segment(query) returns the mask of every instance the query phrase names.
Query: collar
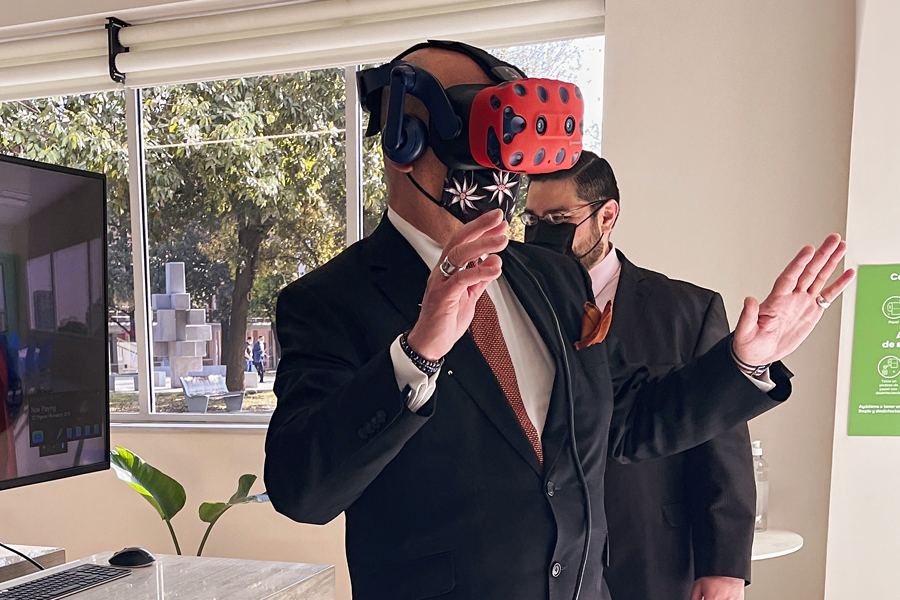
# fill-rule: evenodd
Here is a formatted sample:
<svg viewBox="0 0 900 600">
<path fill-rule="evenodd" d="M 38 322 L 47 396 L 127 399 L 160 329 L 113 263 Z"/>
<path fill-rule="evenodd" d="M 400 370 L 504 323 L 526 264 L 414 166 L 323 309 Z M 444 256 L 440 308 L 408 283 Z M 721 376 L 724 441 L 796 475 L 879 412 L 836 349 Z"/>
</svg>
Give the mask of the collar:
<svg viewBox="0 0 900 600">
<path fill-rule="evenodd" d="M 596 297 L 613 279 L 617 277 L 621 269 L 621 262 L 614 246 L 611 241 L 609 250 L 605 257 L 596 265 L 589 270 L 589 275 L 592 281 L 592 291 Z"/>
<path fill-rule="evenodd" d="M 411 224 L 405 220 L 397 213 L 392 208 L 388 207 L 387 214 L 388 219 L 395 228 L 406 240 L 413 248 L 425 263 L 429 270 L 433 270 L 437 265 L 440 260 L 443 250 L 441 246 L 426 234 L 418 230 Z"/>
</svg>

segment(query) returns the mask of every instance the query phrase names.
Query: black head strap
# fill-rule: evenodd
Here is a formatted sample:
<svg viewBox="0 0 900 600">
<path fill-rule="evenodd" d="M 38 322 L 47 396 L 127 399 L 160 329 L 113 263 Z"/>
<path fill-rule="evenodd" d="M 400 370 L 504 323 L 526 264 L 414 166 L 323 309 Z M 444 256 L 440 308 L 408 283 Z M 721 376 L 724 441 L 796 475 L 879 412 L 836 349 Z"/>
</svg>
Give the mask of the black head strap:
<svg viewBox="0 0 900 600">
<path fill-rule="evenodd" d="M 475 61 L 488 77 L 497 84 L 526 77 L 525 73 L 517 67 L 499 59 L 484 50 L 461 42 L 440 40 L 429 40 L 408 48 L 389 62 L 381 66 L 357 72 L 357 80 L 360 102 L 369 115 L 369 120 L 365 136 L 371 136 L 380 133 L 382 127 L 381 118 L 381 90 L 390 85 L 390 73 L 393 68 L 411 53 L 424 48 L 438 48 L 463 54 Z"/>
</svg>

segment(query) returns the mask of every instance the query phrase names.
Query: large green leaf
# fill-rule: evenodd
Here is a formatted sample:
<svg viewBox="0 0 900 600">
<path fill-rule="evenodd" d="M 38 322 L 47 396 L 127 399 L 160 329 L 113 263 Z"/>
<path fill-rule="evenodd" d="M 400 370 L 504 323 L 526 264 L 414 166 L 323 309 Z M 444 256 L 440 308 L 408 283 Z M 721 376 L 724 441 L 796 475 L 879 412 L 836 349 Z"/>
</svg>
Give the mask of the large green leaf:
<svg viewBox="0 0 900 600">
<path fill-rule="evenodd" d="M 256 480 L 258 476 L 250 474 L 246 474 L 239 477 L 238 489 L 226 503 L 218 502 L 206 502 L 202 504 L 199 509 L 199 516 L 202 521 L 210 524 L 214 524 L 222 514 L 235 505 L 251 503 L 260 503 L 267 502 L 269 499 L 266 493 L 255 495 L 248 495 L 250 489 Z"/>
<path fill-rule="evenodd" d="M 118 477 L 127 483 L 147 500 L 157 511 L 162 519 L 170 520 L 185 506 L 186 496 L 183 486 L 173 479 L 147 463 L 134 453 L 124 448 L 117 446 L 110 454 L 112 466 Z"/>
</svg>

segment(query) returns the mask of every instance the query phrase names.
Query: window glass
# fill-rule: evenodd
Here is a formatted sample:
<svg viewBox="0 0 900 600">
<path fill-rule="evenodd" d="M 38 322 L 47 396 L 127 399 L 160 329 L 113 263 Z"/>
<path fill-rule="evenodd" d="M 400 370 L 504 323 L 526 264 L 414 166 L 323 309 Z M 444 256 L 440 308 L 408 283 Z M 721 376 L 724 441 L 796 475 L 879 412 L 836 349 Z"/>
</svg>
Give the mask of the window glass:
<svg viewBox="0 0 900 600">
<path fill-rule="evenodd" d="M 127 139 L 124 95 L 121 91 L 0 103 L 0 153 L 63 166 L 105 173 L 107 177 L 107 236 L 108 258 L 106 266 L 108 278 L 109 364 L 111 410 L 129 412 L 139 410 L 135 386 L 137 369 L 135 332 L 130 207 L 127 173 Z M 102 247 L 97 244 L 74 246 L 30 260 L 27 268 L 29 285 L 33 291 L 29 308 L 32 327 L 53 330 L 56 326 L 76 328 L 86 325 L 88 309 L 102 294 Z M 66 279 L 81 282 L 78 293 L 70 297 L 55 297 L 54 282 L 59 286 Z M 89 273 L 75 272 L 72 266 L 79 265 L 83 270 L 85 253 L 89 256 Z"/>
<path fill-rule="evenodd" d="M 344 109 L 345 91 L 343 68 L 154 88 L 143 91 L 148 200 L 148 224 L 156 412 L 195 412 L 204 408 L 203 404 L 185 399 L 181 378 L 200 376 L 224 384 L 228 391 L 246 390 L 241 411 L 266 412 L 275 407 L 272 385 L 279 357 L 273 326 L 276 296 L 283 286 L 338 254 L 344 247 L 346 218 Z M 220 393 L 213 393 L 205 406 L 208 412 L 234 410 Z"/>
</svg>

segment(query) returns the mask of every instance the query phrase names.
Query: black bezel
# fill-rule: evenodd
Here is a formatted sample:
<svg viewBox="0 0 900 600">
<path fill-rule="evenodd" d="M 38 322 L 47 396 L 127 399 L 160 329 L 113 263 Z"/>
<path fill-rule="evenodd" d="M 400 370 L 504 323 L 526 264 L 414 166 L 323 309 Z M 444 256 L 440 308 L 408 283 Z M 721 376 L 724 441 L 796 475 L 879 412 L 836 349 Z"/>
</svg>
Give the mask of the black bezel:
<svg viewBox="0 0 900 600">
<path fill-rule="evenodd" d="M 108 282 L 108 245 L 107 241 L 108 219 L 107 179 L 106 174 L 55 165 L 7 155 L 0 154 L 0 162 L 10 163 L 32 168 L 100 180 L 103 192 L 103 243 L 101 244 L 103 251 L 103 297 L 106 310 L 103 322 L 104 339 L 108 342 L 104 344 L 107 369 L 110 361 L 109 348 L 109 322 L 108 313 L 109 305 Z M 110 469 L 110 393 L 108 384 L 104 384 L 106 403 L 105 419 L 106 431 L 105 439 L 106 443 L 105 461 L 72 467 L 0 481 L 0 491 L 105 470 Z"/>
</svg>

